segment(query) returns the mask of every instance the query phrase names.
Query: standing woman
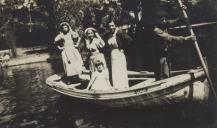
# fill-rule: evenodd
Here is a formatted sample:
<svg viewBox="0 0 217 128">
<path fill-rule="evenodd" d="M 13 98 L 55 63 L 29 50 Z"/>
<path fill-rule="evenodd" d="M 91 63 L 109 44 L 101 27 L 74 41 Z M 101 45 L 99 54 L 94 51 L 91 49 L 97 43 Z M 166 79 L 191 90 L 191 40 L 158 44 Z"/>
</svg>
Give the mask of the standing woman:
<svg viewBox="0 0 217 128">
<path fill-rule="evenodd" d="M 105 45 L 105 43 L 100 36 L 97 31 L 93 28 L 88 28 L 85 30 L 85 34 L 86 40 L 85 38 L 86 44 L 86 46 L 90 53 L 90 58 L 89 67 L 91 72 L 94 73 L 92 72 L 96 71 L 96 68 L 94 62 L 96 62 L 96 60 L 98 60 L 102 61 L 103 64 L 105 68 L 107 68 L 104 55 L 100 52 L 100 48 L 101 50 Z"/>
<path fill-rule="evenodd" d="M 66 77 L 66 84 L 70 84 L 79 82 L 79 74 L 83 73 L 82 72 L 83 66 L 83 62 L 80 54 L 76 48 L 74 47 L 77 46 L 80 41 L 80 38 L 78 34 L 79 33 L 73 32 L 70 26 L 67 22 L 64 22 L 60 24 L 60 32 L 55 38 L 54 42 L 57 46 L 60 51 L 61 49 L 61 53 L 63 64 L 64 69 Z"/>
<path fill-rule="evenodd" d="M 108 37 L 108 44 L 111 50 L 111 62 L 112 74 L 112 78 L 113 88 L 116 89 L 125 89 L 129 88 L 128 75 L 127 70 L 127 66 L 126 57 L 124 53 L 124 49 L 126 49 L 127 44 L 132 41 L 132 37 L 131 39 L 130 36 L 127 35 L 127 31 L 126 28 L 125 28 L 121 30 L 118 29 L 113 21 L 112 21 L 108 23 L 109 30 Z"/>
</svg>

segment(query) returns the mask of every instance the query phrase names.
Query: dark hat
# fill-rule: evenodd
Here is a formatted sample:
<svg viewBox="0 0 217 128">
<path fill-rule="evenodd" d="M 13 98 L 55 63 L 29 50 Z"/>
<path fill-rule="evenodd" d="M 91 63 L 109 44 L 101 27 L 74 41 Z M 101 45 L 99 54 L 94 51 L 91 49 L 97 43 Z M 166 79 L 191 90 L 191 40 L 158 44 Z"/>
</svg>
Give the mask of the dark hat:
<svg viewBox="0 0 217 128">
<path fill-rule="evenodd" d="M 84 35 L 87 36 L 88 31 L 93 31 L 93 33 L 96 33 L 98 31 L 94 28 L 90 27 L 88 28 L 86 28 L 84 32 Z"/>
</svg>

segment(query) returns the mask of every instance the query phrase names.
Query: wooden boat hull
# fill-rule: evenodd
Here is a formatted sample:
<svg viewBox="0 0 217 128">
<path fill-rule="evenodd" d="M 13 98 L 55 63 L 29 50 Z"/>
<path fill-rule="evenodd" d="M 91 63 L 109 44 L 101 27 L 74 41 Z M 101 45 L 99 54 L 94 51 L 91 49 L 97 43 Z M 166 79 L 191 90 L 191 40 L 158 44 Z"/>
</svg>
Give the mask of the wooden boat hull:
<svg viewBox="0 0 217 128">
<path fill-rule="evenodd" d="M 71 86 L 66 86 L 57 82 L 54 82 L 55 77 L 49 77 L 46 82 L 50 88 L 60 93 L 80 100 L 81 101 L 93 103 L 100 105 L 105 105 L 105 106 L 118 108 L 119 107 L 146 107 L 157 106 L 168 105 L 185 102 L 195 102 L 202 103 L 208 99 L 209 87 L 205 79 L 204 71 L 198 69 L 192 73 L 188 73 L 176 76 L 166 79 L 159 81 L 149 82 L 145 81 L 140 83 L 133 87 L 128 90 L 118 90 L 120 91 L 115 90 L 111 92 L 98 92 L 81 90 L 74 88 L 69 87 Z"/>
</svg>

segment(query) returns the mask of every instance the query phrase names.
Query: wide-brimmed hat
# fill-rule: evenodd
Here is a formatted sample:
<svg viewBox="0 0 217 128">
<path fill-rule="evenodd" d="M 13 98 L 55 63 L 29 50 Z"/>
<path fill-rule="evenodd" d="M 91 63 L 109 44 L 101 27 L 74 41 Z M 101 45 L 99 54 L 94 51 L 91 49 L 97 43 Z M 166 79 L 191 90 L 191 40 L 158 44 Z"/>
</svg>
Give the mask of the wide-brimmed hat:
<svg viewBox="0 0 217 128">
<path fill-rule="evenodd" d="M 98 59 L 94 61 L 94 65 L 96 66 L 103 65 L 103 62 L 100 60 Z"/>
<path fill-rule="evenodd" d="M 66 25 L 67 26 L 70 28 L 70 26 L 68 22 L 62 22 L 61 24 L 60 22 L 59 29 L 60 31 L 62 27 L 62 26 Z"/>
<path fill-rule="evenodd" d="M 94 28 L 90 27 L 86 29 L 85 28 L 84 35 L 87 36 L 87 32 L 90 30 L 94 32 L 94 33 L 98 31 Z"/>
</svg>

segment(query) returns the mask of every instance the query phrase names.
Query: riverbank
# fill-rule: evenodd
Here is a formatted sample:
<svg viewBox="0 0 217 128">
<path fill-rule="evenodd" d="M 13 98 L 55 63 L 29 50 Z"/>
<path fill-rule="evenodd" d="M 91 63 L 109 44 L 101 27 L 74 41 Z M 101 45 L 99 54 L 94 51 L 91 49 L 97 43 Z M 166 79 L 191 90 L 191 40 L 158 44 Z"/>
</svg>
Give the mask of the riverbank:
<svg viewBox="0 0 217 128">
<path fill-rule="evenodd" d="M 55 55 L 51 55 L 49 52 L 48 48 L 45 46 L 38 46 L 36 47 L 22 48 L 18 48 L 16 49 L 17 55 L 16 57 L 12 57 L 7 60 L 5 60 L 5 61 L 1 63 L 1 67 L 2 67 L 9 66 L 7 67 L 20 65 L 27 64 L 36 63 L 40 62 L 44 62 L 52 60 L 59 59 L 59 56 Z M 1 54 L 7 53 L 11 55 L 10 52 L 10 50 L 3 50 Z"/>
</svg>

